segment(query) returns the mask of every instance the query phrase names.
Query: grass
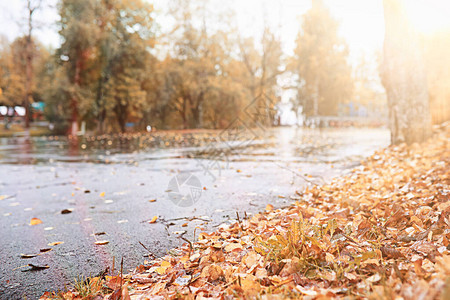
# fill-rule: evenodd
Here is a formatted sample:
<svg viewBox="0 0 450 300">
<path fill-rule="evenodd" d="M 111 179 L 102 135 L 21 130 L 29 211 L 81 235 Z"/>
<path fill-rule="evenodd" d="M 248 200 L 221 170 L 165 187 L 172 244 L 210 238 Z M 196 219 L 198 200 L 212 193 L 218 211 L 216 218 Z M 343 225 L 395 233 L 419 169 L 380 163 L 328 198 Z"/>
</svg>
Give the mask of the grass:
<svg viewBox="0 0 450 300">
<path fill-rule="evenodd" d="M 86 297 L 94 294 L 99 291 L 100 287 L 99 282 L 101 281 L 97 280 L 92 280 L 92 278 L 88 277 L 78 276 L 75 280 L 73 287 L 74 291 L 78 292 L 80 297 Z"/>
</svg>

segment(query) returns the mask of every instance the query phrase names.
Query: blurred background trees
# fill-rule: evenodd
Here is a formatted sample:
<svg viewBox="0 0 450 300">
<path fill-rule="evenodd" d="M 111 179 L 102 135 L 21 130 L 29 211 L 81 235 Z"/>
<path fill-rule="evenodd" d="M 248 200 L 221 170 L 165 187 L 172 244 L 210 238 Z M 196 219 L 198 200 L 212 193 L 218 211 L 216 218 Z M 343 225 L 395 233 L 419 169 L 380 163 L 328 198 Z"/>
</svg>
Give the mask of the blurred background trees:
<svg viewBox="0 0 450 300">
<path fill-rule="evenodd" d="M 363 58 L 357 62 L 351 62 L 347 44 L 339 35 L 339 24 L 321 0 L 313 0 L 311 9 L 302 16 L 292 54 L 287 55 L 284 51 L 278 28 L 266 22 L 257 36 L 248 36 L 239 31 L 232 11 L 218 10 L 214 1 L 200 0 L 171 0 L 163 17 L 167 19 L 163 27 L 156 21 L 163 13 L 154 9 L 148 0 L 59 0 L 57 8 L 60 18 L 57 24 L 61 43 L 57 49 L 46 49 L 29 33 L 9 43 L 4 39 L 0 41 L 0 105 L 15 106 L 41 101 L 45 104 L 45 116 L 54 126 L 55 133 L 77 133 L 82 125 L 96 133 L 146 130 L 147 125 L 163 129 L 202 128 L 226 128 L 238 117 L 245 118 L 253 101 L 262 95 L 272 101 L 264 102 L 270 125 L 276 124 L 281 114 L 278 104 L 282 101 L 286 90 L 292 91 L 294 96 L 289 99 L 295 112 L 299 109 L 307 119 L 322 117 L 362 116 L 382 119 L 386 109 L 386 98 L 377 73 L 377 62 Z M 431 36 L 419 38 L 416 47 L 424 50 L 424 66 L 433 122 L 440 122 L 450 119 L 449 105 L 450 59 L 446 59 L 446 49 L 450 49 L 449 33 L 443 31 Z M 387 60 L 381 61 L 382 78 L 389 95 L 392 90 L 391 83 L 400 78 L 386 72 Z M 288 86 L 282 82 L 286 78 L 290 78 Z M 408 116 L 401 109 L 398 114 Z M 30 73 L 30 56 L 33 64 Z"/>
<path fill-rule="evenodd" d="M 332 16 L 321 0 L 313 0 L 311 9 L 303 16 L 301 29 L 297 37 L 296 44 L 295 53 L 290 62 L 290 70 L 298 76 L 297 84 L 298 94 L 302 96 L 297 98 L 303 107 L 303 111 L 307 117 L 325 115 L 337 115 L 340 104 L 347 102 L 351 99 L 353 88 L 353 81 L 351 75 L 351 67 L 348 61 L 348 50 L 344 40 L 338 36 L 338 23 Z"/>
</svg>

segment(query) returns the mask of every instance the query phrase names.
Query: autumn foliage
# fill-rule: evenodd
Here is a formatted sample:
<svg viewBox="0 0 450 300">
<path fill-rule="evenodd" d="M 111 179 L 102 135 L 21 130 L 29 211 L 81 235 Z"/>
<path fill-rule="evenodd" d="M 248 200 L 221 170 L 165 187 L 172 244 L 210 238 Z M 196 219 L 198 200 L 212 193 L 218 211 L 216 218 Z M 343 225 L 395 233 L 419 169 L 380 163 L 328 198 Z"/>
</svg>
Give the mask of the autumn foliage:
<svg viewBox="0 0 450 300">
<path fill-rule="evenodd" d="M 199 234 L 195 242 L 185 244 L 168 255 L 140 266 L 132 273 L 122 277 L 114 276 L 104 277 L 94 292 L 106 299 L 112 295 L 119 299 L 120 295 L 125 299 L 203 299 L 207 297 L 219 298 L 276 299 L 293 298 L 324 299 L 349 297 L 376 299 L 444 299 L 450 292 L 449 284 L 450 272 L 450 203 L 448 199 L 450 180 L 450 158 L 449 145 L 450 131 L 448 127 L 438 132 L 430 142 L 420 145 L 391 147 L 376 153 L 348 175 L 337 179 L 327 185 L 310 187 L 298 195 L 300 200 L 288 207 L 275 209 L 269 204 L 266 210 L 249 218 L 239 219 L 234 223 L 221 225 L 216 232 Z M 59 295 L 67 299 L 79 299 L 79 292 L 71 291 Z M 122 284 L 112 287 L 119 279 Z M 42 298 L 51 297 L 50 292 Z"/>
</svg>

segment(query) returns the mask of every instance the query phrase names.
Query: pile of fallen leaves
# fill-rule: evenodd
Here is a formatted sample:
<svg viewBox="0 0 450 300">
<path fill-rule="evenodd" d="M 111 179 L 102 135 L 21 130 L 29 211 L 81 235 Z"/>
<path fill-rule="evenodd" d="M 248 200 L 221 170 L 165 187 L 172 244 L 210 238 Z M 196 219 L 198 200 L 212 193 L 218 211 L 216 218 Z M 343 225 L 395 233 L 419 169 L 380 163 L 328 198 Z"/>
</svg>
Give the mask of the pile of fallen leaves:
<svg viewBox="0 0 450 300">
<path fill-rule="evenodd" d="M 347 297 L 378 299 L 442 299 L 450 294 L 450 165 L 450 127 L 439 132 L 429 143 L 419 145 L 391 147 L 376 153 L 348 176 L 339 178 L 329 184 L 308 189 L 298 195 L 300 200 L 290 207 L 276 210 L 269 204 L 265 211 L 250 218 L 239 219 L 234 223 L 221 225 L 215 233 L 199 233 L 196 241 L 171 251 L 169 255 L 139 266 L 132 274 L 94 279 L 101 282 L 91 295 L 97 294 L 99 299 L 169 299 L 240 298 L 277 299 L 291 298 L 320 299 Z M 70 299 L 79 297 L 79 293 L 74 291 L 59 295 Z M 53 296 L 49 293 L 43 298 Z"/>
</svg>

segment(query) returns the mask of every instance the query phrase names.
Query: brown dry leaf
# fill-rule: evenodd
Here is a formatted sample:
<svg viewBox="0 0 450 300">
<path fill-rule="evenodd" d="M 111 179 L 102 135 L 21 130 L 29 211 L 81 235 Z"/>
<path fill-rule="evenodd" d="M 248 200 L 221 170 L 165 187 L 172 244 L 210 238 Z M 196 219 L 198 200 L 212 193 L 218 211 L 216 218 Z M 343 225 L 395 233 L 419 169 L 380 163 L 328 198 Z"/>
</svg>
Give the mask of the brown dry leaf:
<svg viewBox="0 0 450 300">
<path fill-rule="evenodd" d="M 37 254 L 20 254 L 21 258 L 26 259 L 33 258 L 42 254 L 39 253 Z"/>
<path fill-rule="evenodd" d="M 48 265 L 40 266 L 32 264 L 28 264 L 29 268 L 30 267 L 32 268 L 24 271 L 26 272 L 27 271 L 35 271 L 44 270 L 50 268 Z"/>
<path fill-rule="evenodd" d="M 252 251 L 248 253 L 243 257 L 242 262 L 249 268 L 253 267 L 254 266 L 258 263 L 261 256 L 255 252 L 253 251 Z"/>
<path fill-rule="evenodd" d="M 38 218 L 33 218 L 30 220 L 30 224 L 28 225 L 34 226 L 32 225 L 37 225 L 43 223 L 41 222 L 43 221 Z"/>
<path fill-rule="evenodd" d="M 200 277 L 205 278 L 210 282 L 211 282 L 218 280 L 222 275 L 223 277 L 224 273 L 222 269 L 219 265 L 215 264 L 211 264 L 204 267 L 202 270 Z"/>
<path fill-rule="evenodd" d="M 431 254 L 435 252 L 436 250 L 436 248 L 434 244 L 427 241 L 416 241 L 411 247 L 411 249 L 413 249 L 421 254 L 426 256 Z"/>
<path fill-rule="evenodd" d="M 271 204 L 263 212 L 244 218 L 232 224 L 222 224 L 213 232 L 199 234 L 197 240 L 182 245 L 160 260 L 147 262 L 145 267 L 138 267 L 135 272 L 124 276 L 126 282 L 130 279 L 130 294 L 132 298 L 167 299 L 177 295 L 187 299 L 224 298 L 253 298 L 263 296 L 269 299 L 285 299 L 302 296 L 309 299 L 360 298 L 388 297 L 394 299 L 408 299 L 412 296 L 439 300 L 444 294 L 446 281 L 450 274 L 449 242 L 450 205 L 447 206 L 450 174 L 448 144 L 450 133 L 450 122 L 447 132 L 420 146 L 394 146 L 377 152 L 345 177 L 337 178 L 328 184 L 308 187 L 294 198 L 297 202 L 293 205 L 275 210 Z M 126 297 L 122 290 L 116 293 Z M 380 242 L 383 247 L 377 249 Z"/>
<path fill-rule="evenodd" d="M 128 291 L 128 285 L 124 285 L 122 288 L 122 295 L 121 300 L 131 300 L 131 298 Z"/>
<path fill-rule="evenodd" d="M 424 272 L 422 268 L 422 264 L 423 260 L 421 259 L 414 261 L 414 269 L 416 274 L 420 276 L 423 276 L 424 274 Z"/>
<path fill-rule="evenodd" d="M 101 240 L 99 241 L 95 241 L 94 244 L 97 245 L 105 245 L 109 243 L 109 241 L 105 240 Z"/>
<path fill-rule="evenodd" d="M 242 250 L 243 248 L 241 244 L 239 243 L 231 243 L 225 246 L 225 250 L 226 252 L 230 252 L 235 250 L 237 249 Z"/>
<path fill-rule="evenodd" d="M 261 284 L 260 286 L 259 281 L 255 276 L 251 275 L 248 275 L 243 278 L 240 279 L 240 283 L 242 288 L 245 292 L 247 294 L 254 294 L 258 293 L 261 289 Z"/>
<path fill-rule="evenodd" d="M 149 221 L 147 222 L 151 224 L 156 222 L 158 218 L 159 217 L 155 216 Z"/>
<path fill-rule="evenodd" d="M 112 296 L 108 297 L 108 300 L 120 300 L 122 295 L 122 293 L 120 292 L 122 292 L 120 288 L 118 288 L 110 295 Z"/>
<path fill-rule="evenodd" d="M 403 254 L 399 251 L 393 248 L 387 247 L 381 247 L 380 249 L 384 257 L 389 258 L 398 258 L 403 257 Z"/>
<path fill-rule="evenodd" d="M 118 276 L 114 276 L 110 278 L 110 279 L 106 281 L 106 286 L 113 290 L 115 290 L 119 288 L 123 282 L 123 281 L 119 275 Z"/>
</svg>

